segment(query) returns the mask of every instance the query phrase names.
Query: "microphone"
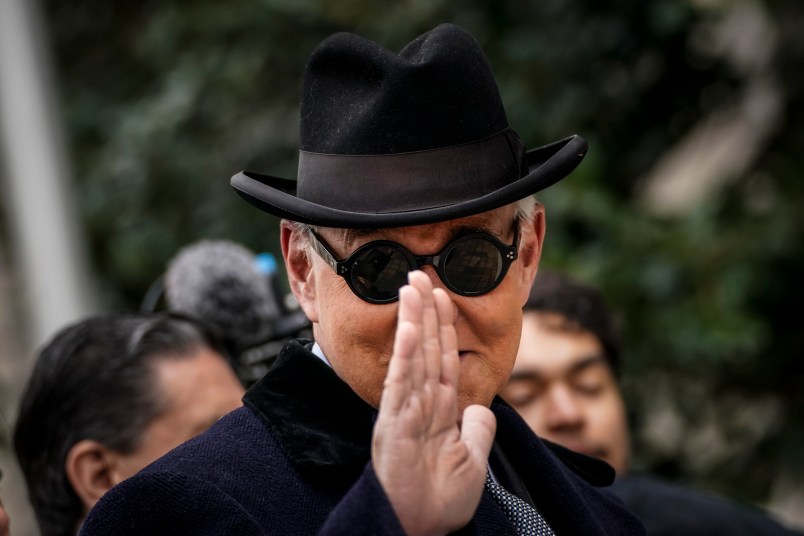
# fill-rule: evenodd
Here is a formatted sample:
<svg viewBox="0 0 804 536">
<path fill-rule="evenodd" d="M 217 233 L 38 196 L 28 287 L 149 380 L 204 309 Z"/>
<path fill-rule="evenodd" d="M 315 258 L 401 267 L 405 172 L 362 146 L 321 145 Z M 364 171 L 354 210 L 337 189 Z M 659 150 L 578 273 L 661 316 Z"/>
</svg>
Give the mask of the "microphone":
<svg viewBox="0 0 804 536">
<path fill-rule="evenodd" d="M 287 339 L 294 337 L 312 337 L 310 322 L 297 306 L 293 309 L 286 303 L 285 294 L 276 273 L 276 262 L 270 253 L 255 254 L 244 246 L 225 240 L 202 240 L 181 249 L 168 264 L 162 283 L 166 305 L 169 310 L 191 315 L 205 322 L 218 334 L 237 362 L 238 373 L 245 384 L 249 384 L 258 379 L 267 371 Z"/>
</svg>

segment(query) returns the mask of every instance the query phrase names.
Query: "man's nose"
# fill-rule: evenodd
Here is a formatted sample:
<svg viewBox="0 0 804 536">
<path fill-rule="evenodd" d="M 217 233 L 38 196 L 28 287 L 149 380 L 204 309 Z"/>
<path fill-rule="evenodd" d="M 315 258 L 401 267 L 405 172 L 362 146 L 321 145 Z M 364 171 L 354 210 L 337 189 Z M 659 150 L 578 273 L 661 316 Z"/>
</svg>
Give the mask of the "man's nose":
<svg viewBox="0 0 804 536">
<path fill-rule="evenodd" d="M 583 412 L 581 406 L 569 387 L 564 385 L 559 385 L 551 388 L 548 394 L 546 408 L 546 425 L 552 430 L 558 430 L 575 429 L 579 427 L 583 424 Z"/>
<path fill-rule="evenodd" d="M 446 286 L 439 276 L 435 267 L 431 265 L 425 265 L 419 269 L 429 276 L 432 282 L 434 288 L 440 288 L 447 292 L 452 300 L 455 317 L 453 321 L 457 322 L 460 315 L 460 310 L 458 306 L 455 302 L 455 298 L 457 295 L 450 290 Z"/>
</svg>

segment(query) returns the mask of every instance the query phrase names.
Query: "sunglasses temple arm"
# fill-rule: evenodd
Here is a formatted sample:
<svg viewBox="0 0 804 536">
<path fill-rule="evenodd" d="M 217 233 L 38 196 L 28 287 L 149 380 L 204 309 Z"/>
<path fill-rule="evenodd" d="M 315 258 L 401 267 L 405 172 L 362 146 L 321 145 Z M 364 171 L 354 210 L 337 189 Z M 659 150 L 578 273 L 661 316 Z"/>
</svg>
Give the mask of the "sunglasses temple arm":
<svg viewBox="0 0 804 536">
<path fill-rule="evenodd" d="M 337 273 L 339 273 L 337 261 L 327 247 L 318 237 L 315 233 L 311 231 L 310 236 L 310 244 L 313 250 Z"/>
</svg>

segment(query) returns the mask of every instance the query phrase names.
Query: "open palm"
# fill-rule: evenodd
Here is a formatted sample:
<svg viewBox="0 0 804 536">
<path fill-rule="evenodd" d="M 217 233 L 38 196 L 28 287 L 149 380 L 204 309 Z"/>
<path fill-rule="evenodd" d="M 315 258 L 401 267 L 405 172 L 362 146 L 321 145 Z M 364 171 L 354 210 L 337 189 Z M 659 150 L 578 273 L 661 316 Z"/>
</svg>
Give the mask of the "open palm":
<svg viewBox="0 0 804 536">
<path fill-rule="evenodd" d="M 496 427 L 495 418 L 488 408 L 476 404 L 465 409 L 460 427 L 458 421 L 457 388 L 460 366 L 454 322 L 454 306 L 444 289 L 434 289 L 430 277 L 417 270 L 409 275 L 409 284 L 401 289 L 396 337 L 374 432 L 372 455 L 375 471 L 403 527 L 409 535 L 444 534 L 462 527 L 472 518 L 482 493 L 488 455 Z"/>
</svg>

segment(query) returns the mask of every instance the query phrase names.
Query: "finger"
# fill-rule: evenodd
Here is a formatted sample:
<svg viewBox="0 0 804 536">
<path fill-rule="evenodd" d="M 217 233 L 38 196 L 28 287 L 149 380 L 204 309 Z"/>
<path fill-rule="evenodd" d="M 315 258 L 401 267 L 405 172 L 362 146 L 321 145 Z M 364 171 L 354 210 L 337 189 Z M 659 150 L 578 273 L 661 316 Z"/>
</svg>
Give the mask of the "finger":
<svg viewBox="0 0 804 536">
<path fill-rule="evenodd" d="M 408 322 L 416 326 L 416 338 L 409 354 L 410 364 L 410 376 L 411 380 L 410 385 L 411 389 L 420 389 L 423 384 L 424 376 L 424 359 L 422 351 L 422 310 L 423 306 L 421 293 L 419 289 L 413 285 L 409 284 L 404 286 L 400 290 L 400 294 L 398 316 L 398 325 L 403 322 Z"/>
<path fill-rule="evenodd" d="M 439 337 L 439 321 L 434 298 L 432 281 L 428 275 L 421 271 L 414 271 L 409 274 L 411 285 L 418 289 L 422 297 L 422 345 L 424 361 L 424 379 L 435 382 L 439 381 L 441 370 L 441 347 Z"/>
<path fill-rule="evenodd" d="M 441 352 L 441 367 L 440 382 L 457 390 L 460 368 L 460 363 L 457 344 L 457 333 L 455 327 L 455 307 L 447 292 L 440 288 L 434 290 L 433 295 L 438 317 L 438 333 Z"/>
<path fill-rule="evenodd" d="M 411 389 L 411 357 L 418 339 L 417 326 L 409 322 L 404 322 L 397 327 L 393 353 L 389 365 L 382 396 L 380 410 L 384 409 L 393 413 L 398 413 L 404 405 L 409 396 Z"/>
<path fill-rule="evenodd" d="M 412 373 L 414 357 L 419 349 L 420 331 L 418 325 L 409 319 L 416 316 L 415 310 L 420 308 L 420 300 L 417 292 L 408 286 L 400 288 L 400 302 L 399 317 L 391 356 L 385 381 L 383 394 L 381 400 L 381 410 L 384 405 L 389 410 L 396 412 L 403 406 L 412 388 Z"/>
<path fill-rule="evenodd" d="M 461 439 L 469 450 L 476 463 L 486 464 L 496 431 L 496 418 L 489 408 L 477 404 L 468 406 L 464 411 L 461 428 Z"/>
</svg>

